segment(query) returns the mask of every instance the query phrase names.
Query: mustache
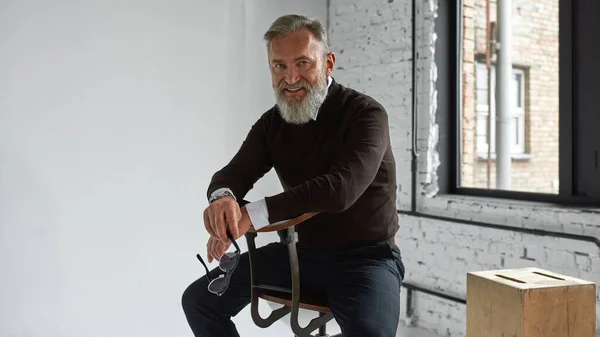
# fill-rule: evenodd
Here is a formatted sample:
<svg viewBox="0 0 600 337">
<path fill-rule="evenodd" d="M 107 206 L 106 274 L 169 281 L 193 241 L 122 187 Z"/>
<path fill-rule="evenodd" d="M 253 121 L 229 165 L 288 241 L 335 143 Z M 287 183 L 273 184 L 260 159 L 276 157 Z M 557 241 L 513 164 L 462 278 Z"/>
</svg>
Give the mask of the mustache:
<svg viewBox="0 0 600 337">
<path fill-rule="evenodd" d="M 309 83 L 303 80 L 300 81 L 294 84 L 289 84 L 284 81 L 278 86 L 279 91 L 282 92 L 287 89 L 292 89 L 290 90 L 299 89 L 305 89 L 309 90 L 312 88 Z"/>
</svg>

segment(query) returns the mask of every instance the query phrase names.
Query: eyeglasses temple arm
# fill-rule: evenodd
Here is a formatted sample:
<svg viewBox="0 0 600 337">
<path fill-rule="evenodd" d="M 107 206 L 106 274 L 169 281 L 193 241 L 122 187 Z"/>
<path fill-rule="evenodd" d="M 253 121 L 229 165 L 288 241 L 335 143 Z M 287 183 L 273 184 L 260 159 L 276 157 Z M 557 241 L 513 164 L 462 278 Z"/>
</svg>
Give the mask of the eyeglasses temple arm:
<svg viewBox="0 0 600 337">
<path fill-rule="evenodd" d="M 201 262 L 204 267 L 206 271 L 206 276 L 209 282 L 211 282 L 212 281 L 210 276 L 209 274 L 209 270 L 206 264 L 203 260 L 199 254 L 196 255 L 196 256 L 200 262 Z"/>
<path fill-rule="evenodd" d="M 227 236 L 233 244 L 236 249 L 236 250 L 239 254 L 241 252 L 239 247 L 235 240 L 233 238 L 229 231 L 227 229 L 226 234 Z"/>
</svg>

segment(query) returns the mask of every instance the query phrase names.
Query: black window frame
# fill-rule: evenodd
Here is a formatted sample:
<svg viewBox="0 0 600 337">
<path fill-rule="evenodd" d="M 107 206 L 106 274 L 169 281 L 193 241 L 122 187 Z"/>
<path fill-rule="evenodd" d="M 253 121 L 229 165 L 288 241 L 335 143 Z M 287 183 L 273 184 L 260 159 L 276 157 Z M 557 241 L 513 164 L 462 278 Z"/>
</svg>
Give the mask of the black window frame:
<svg viewBox="0 0 600 337">
<path fill-rule="evenodd" d="M 582 195 L 581 188 L 591 183 L 595 173 L 588 167 L 593 160 L 598 167 L 598 148 L 600 148 L 600 109 L 592 105 L 594 92 L 600 92 L 600 64 L 593 59 L 600 59 L 599 45 L 592 42 L 596 35 L 590 32 L 600 31 L 600 21 L 594 20 L 593 13 L 600 12 L 600 2 L 581 0 L 559 0 L 559 194 L 552 194 L 465 187 L 459 186 L 462 167 L 461 150 L 462 81 L 463 57 L 462 51 L 463 30 L 463 0 L 440 0 L 438 10 L 440 15 L 436 19 L 436 52 L 435 61 L 438 67 L 438 95 L 439 109 L 437 115 L 438 122 L 448 127 L 440 129 L 440 135 L 437 150 L 440 155 L 441 164 L 438 172 L 440 193 L 447 194 L 550 203 L 567 206 L 592 207 L 600 207 L 600 181 L 591 184 L 596 189 L 593 196 Z M 590 140 L 594 143 L 596 158 L 587 151 L 584 156 L 581 144 L 589 145 Z M 580 130 L 587 123 L 597 123 L 599 131 L 593 133 L 588 126 L 587 133 L 582 134 Z M 586 167 L 586 171 L 580 168 Z"/>
</svg>

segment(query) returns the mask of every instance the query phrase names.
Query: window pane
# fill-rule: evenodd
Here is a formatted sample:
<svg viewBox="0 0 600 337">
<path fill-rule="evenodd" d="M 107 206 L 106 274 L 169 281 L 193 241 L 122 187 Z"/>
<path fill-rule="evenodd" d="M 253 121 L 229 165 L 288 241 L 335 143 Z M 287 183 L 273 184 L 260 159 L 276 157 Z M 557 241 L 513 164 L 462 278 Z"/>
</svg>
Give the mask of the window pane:
<svg viewBox="0 0 600 337">
<path fill-rule="evenodd" d="M 460 187 L 502 189 L 516 191 L 544 193 L 558 193 L 557 182 L 559 178 L 559 155 L 558 151 L 559 117 L 558 109 L 559 87 L 559 38 L 558 34 L 559 0 L 513 0 L 507 15 L 498 15 L 502 2 L 482 0 L 463 0 L 463 54 L 460 82 L 462 90 L 461 132 L 459 136 L 462 142 Z M 504 163 L 508 159 L 510 166 L 508 170 L 501 170 L 500 175 L 509 177 L 509 185 L 497 186 L 496 179 L 498 156 Z M 498 131 L 495 125 L 508 125 L 503 141 L 497 143 L 495 136 Z M 510 46 L 511 53 L 506 56 L 493 48 L 498 43 L 505 47 Z M 499 29 L 506 29 L 510 38 L 504 41 L 498 41 Z M 492 117 L 491 129 L 488 136 L 487 123 L 488 110 Z M 506 124 L 497 123 L 495 118 L 506 116 Z M 504 143 L 509 153 L 498 153 L 497 148 L 501 148 Z M 502 85 L 502 80 L 509 81 L 508 85 Z M 497 93 L 496 88 L 507 88 Z M 488 143 L 491 155 L 488 160 Z M 486 18 L 489 11 L 489 26 Z M 507 22 L 498 22 L 497 17 Z M 487 39 L 489 28 L 491 39 Z"/>
<path fill-rule="evenodd" d="M 488 97 L 488 93 L 487 89 L 479 89 L 478 87 L 477 94 L 477 104 L 479 105 L 483 105 L 485 106 L 485 110 L 487 111 Z"/>
<path fill-rule="evenodd" d="M 515 103 L 517 107 L 521 108 L 522 106 L 522 96 L 523 94 L 521 86 L 522 86 L 522 74 L 518 72 L 516 74 L 515 72 L 514 90 L 515 92 L 514 97 L 516 101 Z"/>
<path fill-rule="evenodd" d="M 519 146 L 517 145 L 520 144 L 519 133 L 519 118 L 517 117 L 513 117 L 512 120 L 512 128 L 511 132 L 512 132 L 515 146 Z"/>
<path fill-rule="evenodd" d="M 486 115 L 481 114 L 477 115 L 477 151 L 480 152 L 486 152 L 487 154 L 487 124 L 488 120 L 487 119 L 487 115 Z"/>
</svg>

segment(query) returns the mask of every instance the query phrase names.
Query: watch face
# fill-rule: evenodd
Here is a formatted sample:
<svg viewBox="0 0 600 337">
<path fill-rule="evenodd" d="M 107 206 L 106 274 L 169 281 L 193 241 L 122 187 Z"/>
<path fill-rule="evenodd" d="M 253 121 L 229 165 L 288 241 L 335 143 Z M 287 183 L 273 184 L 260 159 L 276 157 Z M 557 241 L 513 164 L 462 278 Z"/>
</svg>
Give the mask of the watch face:
<svg viewBox="0 0 600 337">
<path fill-rule="evenodd" d="M 211 202 L 215 201 L 225 196 L 232 196 L 232 194 L 228 192 L 222 192 L 220 193 L 215 195 L 210 199 L 210 203 Z"/>
</svg>

